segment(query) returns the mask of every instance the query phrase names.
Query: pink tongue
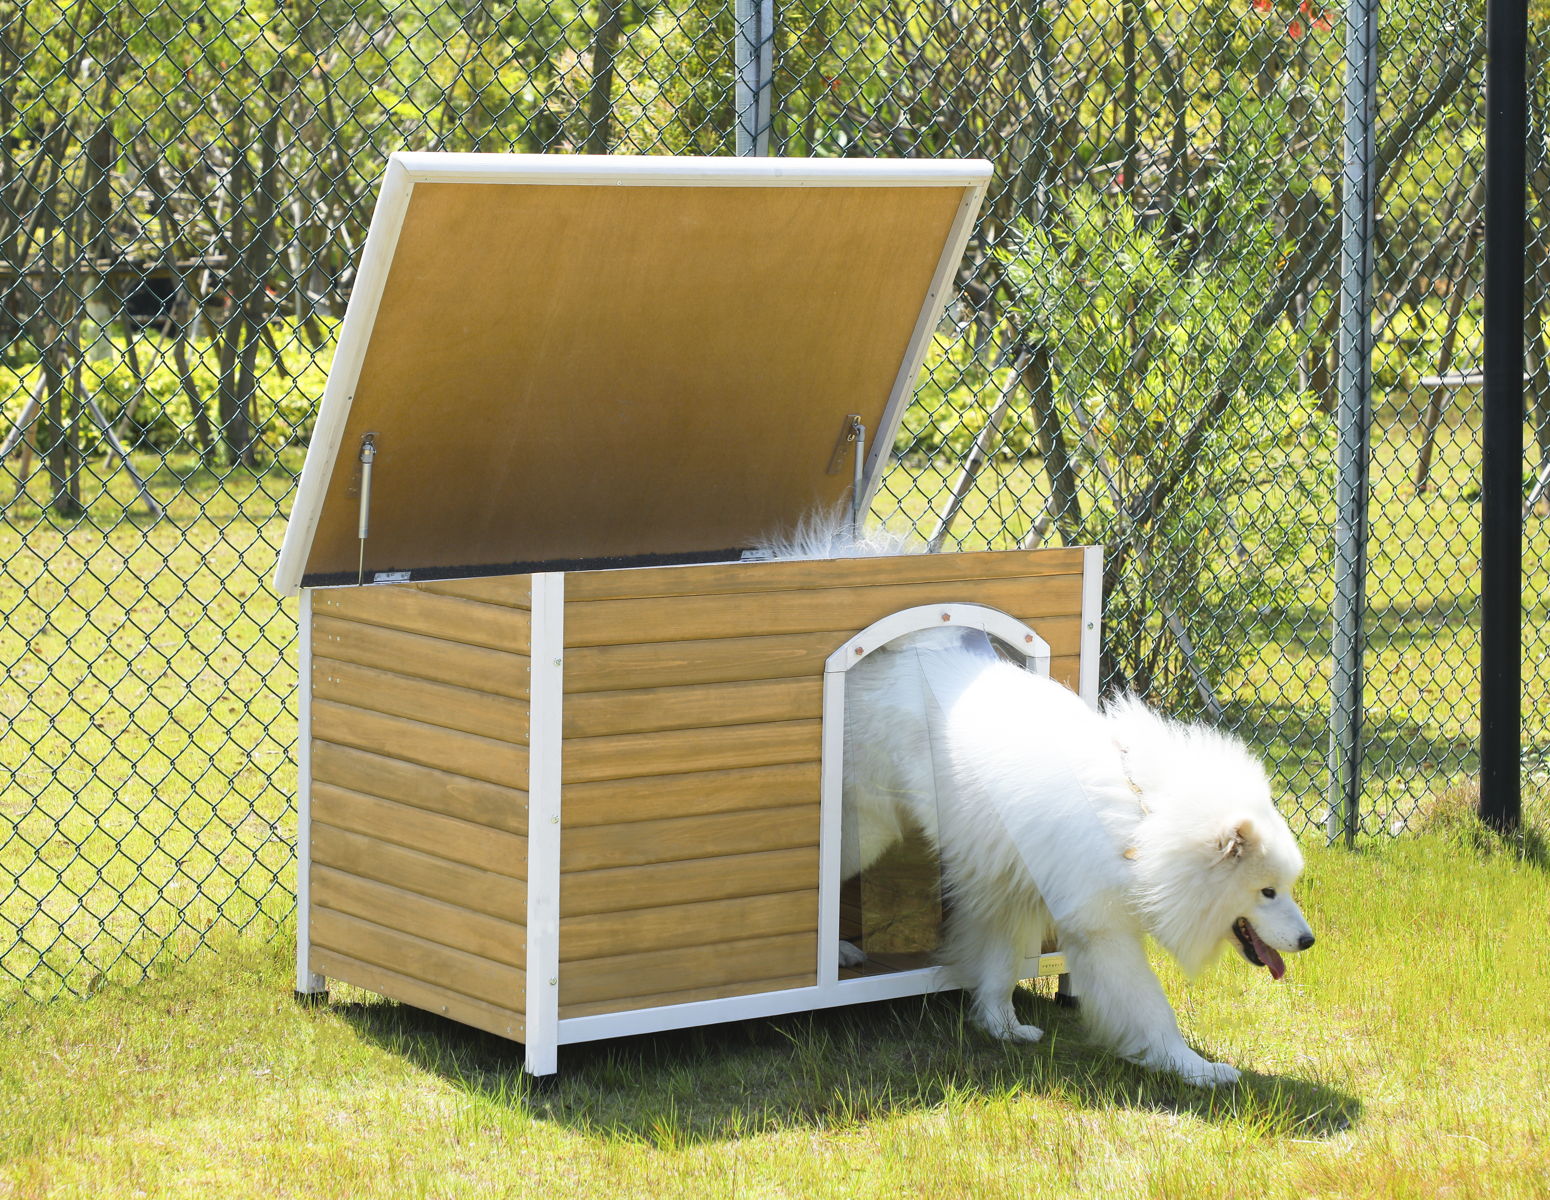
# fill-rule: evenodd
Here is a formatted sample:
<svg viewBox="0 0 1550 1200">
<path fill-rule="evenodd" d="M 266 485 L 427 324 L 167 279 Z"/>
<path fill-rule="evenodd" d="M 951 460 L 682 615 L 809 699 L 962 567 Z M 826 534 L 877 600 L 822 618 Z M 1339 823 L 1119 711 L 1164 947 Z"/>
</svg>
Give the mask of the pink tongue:
<svg viewBox="0 0 1550 1200">
<path fill-rule="evenodd" d="M 1274 980 L 1280 980 L 1284 976 L 1286 968 L 1281 955 L 1262 941 L 1253 926 L 1249 924 L 1248 929 L 1256 954 L 1267 968 Z"/>
</svg>

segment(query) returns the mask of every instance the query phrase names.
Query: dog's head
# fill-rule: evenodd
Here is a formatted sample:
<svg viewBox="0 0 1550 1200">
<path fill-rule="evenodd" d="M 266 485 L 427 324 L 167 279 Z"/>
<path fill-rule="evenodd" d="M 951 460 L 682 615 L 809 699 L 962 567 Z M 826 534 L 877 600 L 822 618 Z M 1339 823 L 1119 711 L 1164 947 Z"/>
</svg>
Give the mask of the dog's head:
<svg viewBox="0 0 1550 1200">
<path fill-rule="evenodd" d="M 1262 763 L 1239 740 L 1209 728 L 1164 720 L 1135 698 L 1126 698 L 1108 709 L 1128 777 L 1146 811 L 1136 827 L 1131 857 L 1138 897 L 1148 928 L 1191 975 L 1201 970 L 1227 945 L 1236 945 L 1250 964 L 1266 967 L 1277 980 L 1286 972 L 1283 955 L 1309 948 L 1315 938 L 1292 895 L 1304 861 L 1290 829 L 1275 807 Z"/>
<path fill-rule="evenodd" d="M 1293 897 L 1293 888 L 1302 870 L 1302 858 L 1283 821 L 1276 815 L 1273 827 L 1263 833 L 1254 818 L 1245 815 L 1230 823 L 1218 836 L 1216 874 L 1228 874 L 1236 901 L 1229 929 L 1222 934 L 1223 940 L 1234 939 L 1244 958 L 1254 966 L 1267 968 L 1273 978 L 1280 979 L 1286 972 L 1282 954 L 1302 951 L 1314 945 L 1315 937 Z"/>
</svg>

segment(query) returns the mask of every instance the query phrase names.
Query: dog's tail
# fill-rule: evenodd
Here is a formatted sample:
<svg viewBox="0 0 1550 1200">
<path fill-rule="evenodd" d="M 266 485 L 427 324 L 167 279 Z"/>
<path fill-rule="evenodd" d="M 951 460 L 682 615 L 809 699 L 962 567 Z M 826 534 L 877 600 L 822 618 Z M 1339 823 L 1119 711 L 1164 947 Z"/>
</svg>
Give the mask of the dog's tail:
<svg viewBox="0 0 1550 1200">
<path fill-rule="evenodd" d="M 825 559 L 875 557 L 923 553 L 927 547 L 909 535 L 899 534 L 874 526 L 857 531 L 851 523 L 848 507 L 809 512 L 790 533 L 782 532 L 764 541 L 756 550 L 756 556 L 777 559 Z"/>
</svg>

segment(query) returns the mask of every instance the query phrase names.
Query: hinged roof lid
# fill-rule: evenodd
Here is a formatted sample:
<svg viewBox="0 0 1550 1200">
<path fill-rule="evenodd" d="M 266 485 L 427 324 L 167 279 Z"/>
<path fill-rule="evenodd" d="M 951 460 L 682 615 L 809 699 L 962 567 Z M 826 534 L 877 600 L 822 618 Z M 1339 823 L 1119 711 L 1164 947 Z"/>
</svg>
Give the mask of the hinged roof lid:
<svg viewBox="0 0 1550 1200">
<path fill-rule="evenodd" d="M 875 485 L 937 323 L 953 293 L 953 279 L 991 170 L 982 162 L 414 154 L 390 158 L 330 373 L 275 579 L 280 590 L 357 578 L 361 440 L 370 432 L 375 446 L 365 572 L 453 573 L 569 566 L 601 560 L 688 559 L 742 547 L 850 494 L 851 464 L 831 470 L 850 413 L 868 428 L 867 494 Z"/>
</svg>

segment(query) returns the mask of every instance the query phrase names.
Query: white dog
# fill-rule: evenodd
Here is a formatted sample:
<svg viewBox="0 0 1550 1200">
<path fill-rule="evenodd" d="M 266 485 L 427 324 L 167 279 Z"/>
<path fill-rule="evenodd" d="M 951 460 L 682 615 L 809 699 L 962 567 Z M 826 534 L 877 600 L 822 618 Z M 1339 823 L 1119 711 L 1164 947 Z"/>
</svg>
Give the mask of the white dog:
<svg viewBox="0 0 1550 1200">
<path fill-rule="evenodd" d="M 979 631 L 942 628 L 904 636 L 854 668 L 847 683 L 842 871 L 847 879 L 868 867 L 913 825 L 936 844 L 951 908 L 940 954 L 972 993 L 975 1019 L 997 1037 L 1038 1040 L 1042 1030 L 1017 1021 L 1011 1000 L 1023 959 L 1037 950 L 1053 924 L 1084 1016 L 1099 1039 L 1125 1058 L 1205 1086 L 1236 1081 L 1235 1068 L 1207 1060 L 1187 1046 L 1145 951 L 1149 933 L 1193 976 L 1233 942 L 1251 964 L 1284 975 L 1282 954 L 1308 948 L 1315 939 L 1291 894 L 1303 864 L 1295 839 L 1271 801 L 1265 771 L 1240 742 L 1207 728 L 1173 723 L 1128 696 L 1096 714 L 1068 689 L 1004 660 Z M 898 542 L 853 542 L 811 526 L 775 551 L 785 557 L 899 552 Z"/>
</svg>

